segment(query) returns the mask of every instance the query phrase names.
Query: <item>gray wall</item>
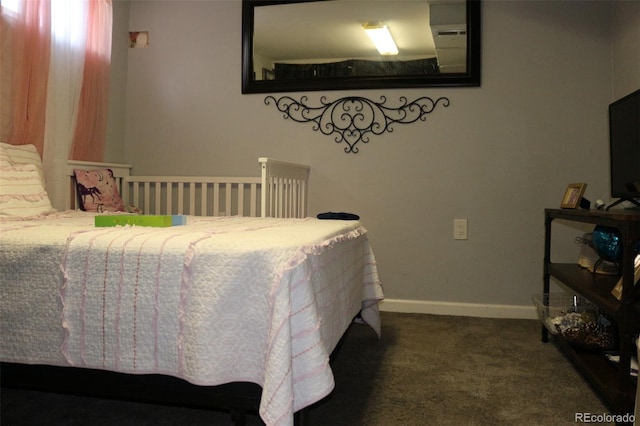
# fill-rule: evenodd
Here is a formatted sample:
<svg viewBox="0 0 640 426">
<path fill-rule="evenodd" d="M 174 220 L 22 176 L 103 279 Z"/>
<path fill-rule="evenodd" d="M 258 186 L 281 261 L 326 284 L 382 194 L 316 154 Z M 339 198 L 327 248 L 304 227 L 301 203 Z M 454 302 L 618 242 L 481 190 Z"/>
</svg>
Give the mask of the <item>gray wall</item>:
<svg viewBox="0 0 640 426">
<path fill-rule="evenodd" d="M 635 90 L 640 87 L 640 42 L 640 2 L 633 0 L 626 0 L 613 3 L 612 24 L 612 59 L 613 77 L 612 82 L 613 100 L 618 99 Z"/>
<path fill-rule="evenodd" d="M 387 298 L 443 304 L 450 313 L 461 313 L 467 304 L 531 307 L 530 297 L 541 290 L 544 207 L 558 207 L 568 182 L 588 182 L 586 198 L 609 201 L 607 105 L 614 99 L 640 87 L 640 71 L 637 48 L 640 16 L 636 2 L 560 1 L 486 1 L 483 5 L 482 87 L 474 88 L 367 90 L 305 93 L 312 102 L 356 94 L 376 99 L 383 95 L 393 102 L 400 97 L 445 96 L 452 100 L 449 108 L 440 108 L 424 122 L 395 127 L 393 133 L 375 137 L 355 155 L 346 153 L 330 138 L 312 130 L 311 125 L 294 123 L 263 102 L 265 95 L 240 94 L 241 4 L 240 0 L 192 1 L 114 1 L 114 54 L 119 59 L 114 71 L 111 125 L 107 160 L 132 163 L 136 174 L 188 174 L 257 175 L 257 156 L 265 156 L 312 165 L 310 214 L 326 211 L 348 211 L 360 214 L 373 242 Z M 575 260 L 578 248 L 571 241 L 585 230 L 568 226 L 559 232 L 560 256 Z M 150 48 L 129 50 L 120 32 L 149 30 Z M 453 218 L 468 218 L 468 241 L 453 241 Z M 621 34 L 618 23 L 635 28 Z"/>
</svg>

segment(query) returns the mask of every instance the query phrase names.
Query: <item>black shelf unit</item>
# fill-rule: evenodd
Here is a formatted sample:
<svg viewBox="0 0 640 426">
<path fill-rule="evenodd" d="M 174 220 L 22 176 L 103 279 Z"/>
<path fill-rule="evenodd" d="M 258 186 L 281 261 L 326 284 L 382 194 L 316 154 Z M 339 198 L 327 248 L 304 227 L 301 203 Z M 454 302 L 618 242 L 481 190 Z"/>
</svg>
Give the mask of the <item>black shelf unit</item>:
<svg viewBox="0 0 640 426">
<path fill-rule="evenodd" d="M 636 351 L 632 338 L 640 331 L 640 285 L 634 286 L 633 277 L 634 271 L 635 245 L 640 239 L 640 211 L 612 210 L 607 211 L 571 209 L 545 209 L 545 240 L 543 293 L 549 293 L 551 276 L 576 294 L 586 298 L 605 312 L 615 321 L 617 327 L 620 361 L 617 366 L 610 362 L 600 353 L 576 349 L 561 338 L 553 339 L 565 355 L 583 375 L 600 395 L 613 414 L 633 413 L 637 382 L 630 374 L 631 355 Z M 551 245 L 552 223 L 556 219 L 614 227 L 619 230 L 623 247 L 622 271 L 623 289 L 621 301 L 617 299 L 610 293 L 621 276 L 593 274 L 577 264 L 559 263 L 551 263 Z M 548 329 L 542 325 L 542 342 L 547 342 L 549 337 Z"/>
</svg>

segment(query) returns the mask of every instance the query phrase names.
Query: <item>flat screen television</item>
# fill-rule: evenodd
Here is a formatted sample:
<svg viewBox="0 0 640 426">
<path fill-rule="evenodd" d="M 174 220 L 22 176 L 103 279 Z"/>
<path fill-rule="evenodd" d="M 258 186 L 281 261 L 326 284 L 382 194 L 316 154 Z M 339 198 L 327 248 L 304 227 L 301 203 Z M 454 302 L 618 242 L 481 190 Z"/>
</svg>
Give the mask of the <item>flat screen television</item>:
<svg viewBox="0 0 640 426">
<path fill-rule="evenodd" d="M 609 107 L 610 157 L 611 196 L 619 199 L 606 208 L 608 209 L 624 201 L 630 202 L 640 208 L 640 159 L 640 89 L 608 105 Z"/>
</svg>

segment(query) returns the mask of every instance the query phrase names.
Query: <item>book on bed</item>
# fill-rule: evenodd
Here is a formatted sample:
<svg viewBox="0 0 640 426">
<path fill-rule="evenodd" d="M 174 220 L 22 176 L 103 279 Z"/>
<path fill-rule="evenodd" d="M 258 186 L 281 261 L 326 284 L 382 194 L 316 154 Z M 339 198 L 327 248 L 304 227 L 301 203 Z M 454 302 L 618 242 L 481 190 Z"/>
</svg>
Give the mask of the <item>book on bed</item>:
<svg viewBox="0 0 640 426">
<path fill-rule="evenodd" d="M 97 227 L 132 226 L 165 227 L 186 225 L 188 219 L 183 215 L 99 215 L 95 217 L 95 226 Z"/>
</svg>

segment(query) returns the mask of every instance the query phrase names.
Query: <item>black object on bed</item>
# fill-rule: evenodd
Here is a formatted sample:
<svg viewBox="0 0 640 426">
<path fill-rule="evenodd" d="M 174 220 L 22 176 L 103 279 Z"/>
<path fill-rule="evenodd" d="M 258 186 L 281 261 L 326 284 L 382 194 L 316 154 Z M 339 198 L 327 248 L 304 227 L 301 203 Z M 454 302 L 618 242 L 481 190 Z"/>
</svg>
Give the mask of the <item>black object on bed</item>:
<svg viewBox="0 0 640 426">
<path fill-rule="evenodd" d="M 323 219 L 344 220 L 358 220 L 361 218 L 357 215 L 352 213 L 342 212 L 324 212 L 326 213 L 321 213 L 317 215 L 318 220 L 319 219 Z"/>
</svg>

